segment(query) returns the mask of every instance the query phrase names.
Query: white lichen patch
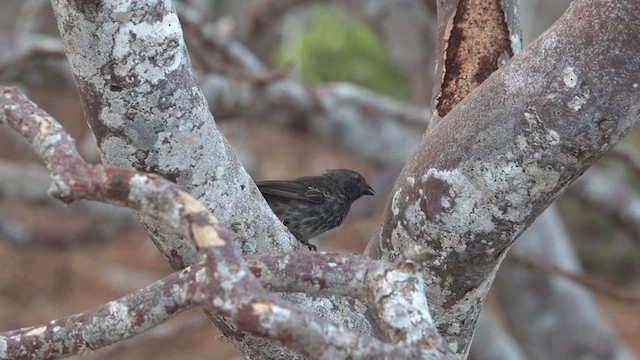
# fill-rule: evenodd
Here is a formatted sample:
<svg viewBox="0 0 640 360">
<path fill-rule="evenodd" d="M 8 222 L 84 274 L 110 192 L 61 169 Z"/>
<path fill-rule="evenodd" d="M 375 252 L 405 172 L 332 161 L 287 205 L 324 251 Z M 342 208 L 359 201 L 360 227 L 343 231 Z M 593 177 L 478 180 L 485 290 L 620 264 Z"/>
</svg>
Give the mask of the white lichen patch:
<svg viewBox="0 0 640 360">
<path fill-rule="evenodd" d="M 290 309 L 284 308 L 270 303 L 268 304 L 254 304 L 253 306 L 254 314 L 259 317 L 259 324 L 266 329 L 270 329 L 277 328 L 276 324 L 286 323 L 286 322 L 290 321 L 291 313 Z"/>
<path fill-rule="evenodd" d="M 428 310 L 428 304 L 425 296 L 423 296 L 424 292 L 423 282 L 415 288 L 414 294 L 405 294 L 403 297 L 393 293 L 394 286 L 386 286 L 387 293 L 382 295 L 385 299 L 383 306 L 383 311 L 381 317 L 398 328 L 403 328 L 409 331 L 415 331 L 420 329 L 413 329 L 416 323 L 423 325 L 431 325 L 433 321 Z M 409 275 L 399 271 L 390 271 L 385 278 L 386 282 L 390 284 L 401 283 L 407 282 Z"/>
<path fill-rule="evenodd" d="M 136 152 L 136 149 L 125 141 L 125 140 L 119 137 L 109 136 L 103 140 L 99 149 L 104 163 L 115 167 L 130 168 L 132 164 L 138 162 L 135 156 Z"/>
<path fill-rule="evenodd" d="M 523 167 L 525 172 L 533 181 L 533 182 L 529 189 L 529 197 L 538 197 L 541 193 L 545 193 L 554 188 L 558 182 L 560 178 L 560 172 L 549 169 L 541 168 L 533 164 L 528 164 Z"/>
<path fill-rule="evenodd" d="M 400 211 L 400 205 L 399 201 L 402 195 L 402 189 L 398 189 L 393 195 L 391 205 L 391 210 L 394 216 L 398 215 Z"/>
<path fill-rule="evenodd" d="M 190 141 L 184 141 L 183 137 L 188 136 L 188 133 L 181 133 L 174 128 L 172 132 L 166 131 L 158 132 L 155 147 L 158 151 L 159 155 L 157 159 L 158 165 L 163 171 L 172 172 L 181 172 L 187 170 L 191 170 L 195 163 L 192 159 L 201 159 L 206 157 L 195 144 L 204 142 L 199 135 L 191 132 Z"/>
<path fill-rule="evenodd" d="M 549 141 L 549 145 L 553 145 L 557 144 L 560 140 L 560 136 L 555 130 L 551 129 L 547 129 L 547 133 L 546 140 Z"/>
<path fill-rule="evenodd" d="M 557 144 L 560 140 L 560 136 L 555 130 L 547 128 L 545 125 L 534 111 L 530 112 L 525 112 L 524 114 L 526 125 L 525 131 L 517 135 L 516 142 L 518 148 L 524 152 L 533 153 L 534 158 L 538 159 L 542 156 L 542 152 L 551 146 Z"/>
<path fill-rule="evenodd" d="M 109 106 L 102 108 L 99 116 L 103 124 L 111 128 L 118 129 L 125 125 L 125 120 L 124 114 L 127 110 L 127 106 L 124 101 L 123 97 L 115 97 L 110 100 Z"/>
<path fill-rule="evenodd" d="M 51 133 L 43 133 L 38 135 L 34 141 L 34 145 L 36 148 L 40 148 L 44 150 L 47 154 L 55 151 L 56 144 L 63 140 L 63 136 L 59 133 L 49 134 Z"/>
<path fill-rule="evenodd" d="M 405 251 L 409 249 L 411 241 L 406 241 L 412 236 L 405 228 L 405 224 L 398 222 L 395 227 L 392 231 L 390 239 L 392 246 L 393 252 L 388 251 L 384 252 L 382 256 L 382 260 L 393 262 L 404 254 Z"/>
<path fill-rule="evenodd" d="M 115 301 L 111 301 L 107 305 L 109 316 L 92 318 L 91 322 L 86 325 L 82 332 L 82 337 L 86 339 L 95 338 L 97 333 L 104 333 L 127 334 L 129 329 L 131 326 L 130 308 L 125 305 Z"/>
<path fill-rule="evenodd" d="M 589 99 L 589 94 L 590 93 L 586 92 L 584 93 L 576 96 L 567 102 L 567 105 L 572 112 L 576 112 L 582 109 L 582 107 L 586 104 L 588 99 Z"/>
<path fill-rule="evenodd" d="M 578 77 L 575 73 L 573 68 L 569 66 L 568 66 L 563 69 L 563 81 L 565 85 L 566 86 L 570 88 L 574 88 L 576 85 L 578 81 Z"/>
<path fill-rule="evenodd" d="M 177 15 L 174 13 L 170 13 L 156 22 L 125 22 L 118 28 L 114 38 L 113 57 L 123 59 L 113 68 L 114 73 L 125 78 L 129 74 L 141 74 L 147 81 L 155 84 L 166 78 L 167 74 L 180 68 L 185 60 L 185 55 L 182 51 L 184 45 L 183 38 Z"/>
<path fill-rule="evenodd" d="M 204 281 L 207 275 L 206 273 L 206 269 L 205 268 L 201 268 L 203 269 L 198 270 L 195 275 L 195 280 L 199 283 L 204 283 Z"/>
<path fill-rule="evenodd" d="M 467 229 L 472 232 L 487 232 L 493 230 L 493 225 L 490 218 L 486 216 L 481 212 L 477 211 L 482 199 L 482 194 L 473 182 L 460 169 L 448 170 L 429 169 L 426 174 L 421 178 L 424 184 L 431 178 L 435 178 L 444 182 L 449 186 L 449 193 L 442 196 L 455 203 L 455 206 L 443 216 L 436 216 L 440 223 L 440 229 L 447 233 L 459 233 L 460 227 Z M 466 244 L 457 238 L 454 243 L 447 244 L 447 239 L 443 239 L 445 247 L 457 249 L 461 251 L 466 248 Z"/>
<path fill-rule="evenodd" d="M 552 169 L 541 168 L 534 162 L 522 165 L 510 160 L 500 159 L 505 160 L 493 163 L 477 162 L 473 167 L 476 171 L 475 177 L 479 179 L 478 186 L 481 190 L 493 194 L 505 194 L 504 199 L 500 204 L 488 203 L 485 207 L 494 219 L 518 223 L 522 221 L 527 217 L 530 210 L 530 197 L 538 197 L 542 193 L 554 188 L 559 180 L 560 174 Z"/>
<path fill-rule="evenodd" d="M 0 339 L 0 359 L 4 359 L 8 358 L 7 353 L 8 346 L 5 340 L 1 338 Z"/>
<path fill-rule="evenodd" d="M 108 307 L 109 313 L 113 314 L 116 318 L 126 318 L 129 313 L 129 307 L 125 305 L 115 301 L 113 301 L 108 303 Z"/>
<path fill-rule="evenodd" d="M 173 193 L 165 191 L 166 188 L 156 188 L 148 184 L 149 179 L 148 176 L 139 174 L 132 177 L 130 181 L 130 189 L 128 197 L 130 201 L 138 205 L 141 212 L 148 214 L 174 228 L 178 228 L 181 222 L 182 218 L 180 213 L 182 206 L 173 199 Z"/>
</svg>

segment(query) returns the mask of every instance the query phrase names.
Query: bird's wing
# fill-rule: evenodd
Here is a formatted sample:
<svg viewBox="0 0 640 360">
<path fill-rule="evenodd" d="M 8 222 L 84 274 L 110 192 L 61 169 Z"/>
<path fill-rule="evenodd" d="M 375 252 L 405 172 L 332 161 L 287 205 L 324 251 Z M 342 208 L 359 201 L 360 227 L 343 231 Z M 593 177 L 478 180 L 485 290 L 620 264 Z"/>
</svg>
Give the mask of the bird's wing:
<svg viewBox="0 0 640 360">
<path fill-rule="evenodd" d="M 315 203 L 319 204 L 325 202 L 325 196 L 322 192 L 315 188 L 291 181 L 260 181 L 256 183 L 261 193 L 268 195 L 276 196 Z"/>
</svg>

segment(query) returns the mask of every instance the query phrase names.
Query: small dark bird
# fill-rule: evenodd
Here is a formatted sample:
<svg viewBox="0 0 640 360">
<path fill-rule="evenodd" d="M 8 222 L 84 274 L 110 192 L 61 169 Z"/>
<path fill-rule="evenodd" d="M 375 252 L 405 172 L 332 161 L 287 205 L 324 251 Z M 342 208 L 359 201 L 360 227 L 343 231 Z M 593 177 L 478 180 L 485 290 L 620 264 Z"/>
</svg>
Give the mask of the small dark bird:
<svg viewBox="0 0 640 360">
<path fill-rule="evenodd" d="M 256 183 L 259 189 L 276 215 L 297 239 L 312 250 L 317 250 L 316 246 L 309 243 L 309 239 L 340 225 L 348 213 L 353 202 L 364 195 L 374 195 L 374 190 L 359 173 L 346 169 L 327 170 L 324 175 L 318 176 L 301 177 L 293 180 L 260 181 Z"/>
</svg>

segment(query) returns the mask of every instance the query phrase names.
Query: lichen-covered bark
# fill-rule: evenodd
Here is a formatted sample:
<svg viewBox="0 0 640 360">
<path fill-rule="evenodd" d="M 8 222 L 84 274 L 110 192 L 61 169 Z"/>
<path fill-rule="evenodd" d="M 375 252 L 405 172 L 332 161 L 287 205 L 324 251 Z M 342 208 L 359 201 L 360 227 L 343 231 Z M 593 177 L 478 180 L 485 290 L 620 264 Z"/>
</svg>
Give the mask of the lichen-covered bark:
<svg viewBox="0 0 640 360">
<path fill-rule="evenodd" d="M 292 251 L 299 245 L 272 212 L 216 127 L 203 95 L 197 85 L 184 43 L 178 18 L 169 0 L 144 1 L 140 0 L 88 1 L 52 0 L 54 11 L 72 71 L 79 89 L 86 118 L 97 140 L 103 162 L 108 165 L 135 169 L 159 174 L 185 188 L 192 195 L 202 202 L 227 226 L 243 253 Z M 194 246 L 177 235 L 167 226 L 146 215 L 139 215 L 140 220 L 162 253 L 174 268 L 181 268 L 199 260 Z M 282 348 L 236 331 L 221 318 L 215 322 L 246 355 L 256 358 L 270 353 L 277 357 Z M 359 323 L 363 332 L 371 332 L 370 322 L 356 314 L 342 317 L 342 312 L 333 310 L 333 304 L 327 301 L 331 306 L 324 313 L 332 320 L 356 328 L 355 323 Z M 298 296 L 294 299 L 308 309 L 316 308 L 308 297 Z"/>
<path fill-rule="evenodd" d="M 80 2 L 56 0 L 54 6 L 60 30 L 72 70 L 80 91 L 86 117 L 97 140 L 103 162 L 112 166 L 129 167 L 160 174 L 186 188 L 228 224 L 245 253 L 275 248 L 285 251 L 293 248 L 280 224 L 259 196 L 252 180 L 244 170 L 216 127 L 207 105 L 197 85 L 183 40 L 179 22 L 170 1 L 136 1 Z M 174 239 L 149 221 L 146 225 L 154 238 L 176 269 L 197 260 L 194 249 L 178 239 Z"/>
<path fill-rule="evenodd" d="M 362 359 L 377 358 L 412 359 L 456 359 L 443 343 L 429 315 L 422 278 L 416 269 L 428 253 L 417 252 L 397 266 L 372 260 L 364 256 L 299 252 L 280 256 L 264 255 L 251 258 L 251 271 L 242 258 L 229 233 L 204 205 L 174 183 L 154 174 L 148 174 L 134 170 L 89 164 L 80 157 L 73 140 L 58 122 L 15 89 L 0 86 L 0 125 L 6 123 L 27 140 L 45 163 L 53 182 L 49 193 L 67 203 L 80 199 L 90 199 L 129 207 L 156 219 L 196 245 L 203 256 L 204 261 L 117 300 L 73 316 L 51 321 L 47 324 L 0 333 L 0 359 L 51 359 L 99 348 L 130 337 L 154 326 L 185 309 L 196 305 L 229 318 L 242 331 L 276 341 L 310 358 Z M 313 289 L 315 293 L 350 295 L 367 303 L 374 309 L 391 344 L 337 325 L 288 302 L 263 288 L 255 276 L 274 279 L 274 287 L 285 286 L 285 290 Z M 252 347 L 246 353 L 279 358 L 293 358 L 295 354 L 271 347 L 268 352 Z"/>
<path fill-rule="evenodd" d="M 626 134 L 638 119 L 640 88 L 640 42 L 637 35 L 640 31 L 638 2 L 575 1 L 559 21 L 542 36 L 489 78 L 457 106 L 427 135 L 402 172 L 388 202 L 379 240 L 369 245 L 368 253 L 374 257 L 395 261 L 409 245 L 418 244 L 434 251 L 439 255 L 425 270 L 430 308 L 440 331 L 455 351 L 466 357 L 477 316 L 498 267 L 511 243 L 566 187 Z"/>
</svg>

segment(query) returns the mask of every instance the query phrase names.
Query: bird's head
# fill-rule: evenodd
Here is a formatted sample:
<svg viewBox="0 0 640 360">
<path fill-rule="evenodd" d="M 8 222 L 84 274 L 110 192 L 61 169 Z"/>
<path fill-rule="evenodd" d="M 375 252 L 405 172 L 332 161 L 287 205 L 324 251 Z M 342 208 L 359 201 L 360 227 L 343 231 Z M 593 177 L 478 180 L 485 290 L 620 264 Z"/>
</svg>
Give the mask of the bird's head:
<svg viewBox="0 0 640 360">
<path fill-rule="evenodd" d="M 352 202 L 365 195 L 374 195 L 375 193 L 373 189 L 359 173 L 348 169 L 337 169 L 333 170 L 327 170 L 326 176 L 330 177 L 343 186 Z"/>
</svg>

